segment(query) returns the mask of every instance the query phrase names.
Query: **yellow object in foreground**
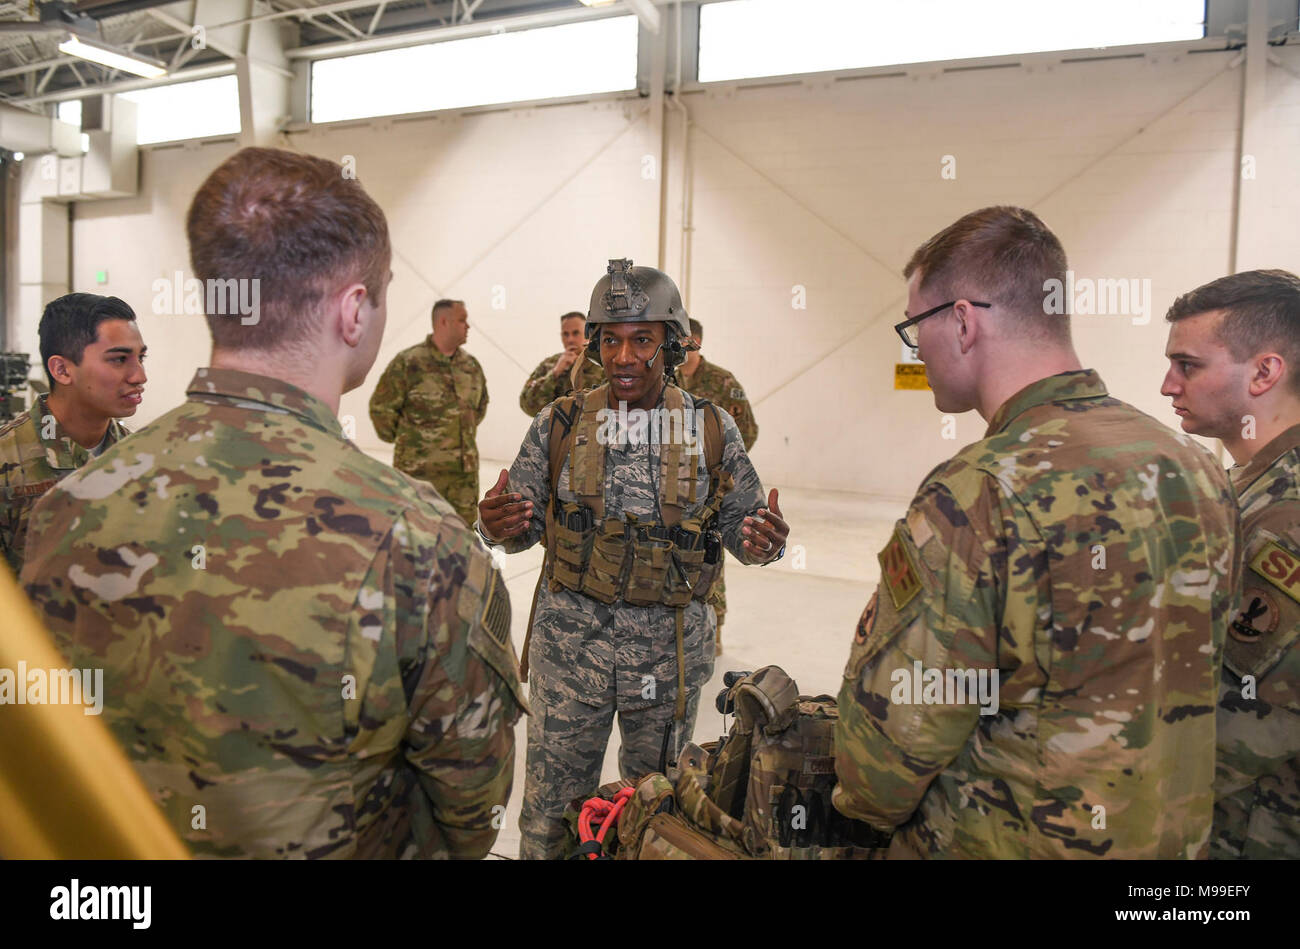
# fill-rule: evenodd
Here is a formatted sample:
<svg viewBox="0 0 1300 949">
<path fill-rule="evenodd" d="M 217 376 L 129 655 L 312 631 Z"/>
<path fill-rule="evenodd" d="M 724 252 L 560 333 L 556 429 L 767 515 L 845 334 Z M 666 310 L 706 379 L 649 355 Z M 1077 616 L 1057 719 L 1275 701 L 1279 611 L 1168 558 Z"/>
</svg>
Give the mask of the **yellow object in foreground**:
<svg viewBox="0 0 1300 949">
<path fill-rule="evenodd" d="M 0 857 L 10 859 L 185 859 L 189 853 L 152 801 L 134 769 L 98 715 L 88 714 L 84 704 L 46 702 L 71 689 L 72 676 L 49 674 L 67 667 L 10 572 L 0 563 L 0 616 L 6 617 L 0 638 L 0 790 Z"/>
</svg>

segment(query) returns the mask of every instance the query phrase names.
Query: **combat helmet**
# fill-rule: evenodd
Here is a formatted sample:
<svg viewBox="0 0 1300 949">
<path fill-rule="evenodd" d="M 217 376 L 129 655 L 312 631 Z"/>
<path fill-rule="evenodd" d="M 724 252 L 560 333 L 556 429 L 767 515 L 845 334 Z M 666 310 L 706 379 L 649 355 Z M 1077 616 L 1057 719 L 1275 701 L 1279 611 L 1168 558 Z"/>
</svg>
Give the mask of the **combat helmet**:
<svg viewBox="0 0 1300 949">
<path fill-rule="evenodd" d="M 609 259 L 607 274 L 598 281 L 592 293 L 585 331 L 588 357 L 599 363 L 599 328 L 603 323 L 662 322 L 666 324 L 665 371 L 669 372 L 684 361 L 687 350 L 682 341 L 690 339 L 689 319 L 674 281 L 663 271 L 648 266 L 634 266 L 631 259 Z"/>
</svg>

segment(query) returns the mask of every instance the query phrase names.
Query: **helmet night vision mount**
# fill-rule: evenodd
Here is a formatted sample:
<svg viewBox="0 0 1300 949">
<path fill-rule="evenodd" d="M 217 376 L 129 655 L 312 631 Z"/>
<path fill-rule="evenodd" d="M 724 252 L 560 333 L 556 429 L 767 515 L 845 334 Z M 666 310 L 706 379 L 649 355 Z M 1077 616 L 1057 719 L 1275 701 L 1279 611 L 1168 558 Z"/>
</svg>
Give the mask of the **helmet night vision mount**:
<svg viewBox="0 0 1300 949">
<path fill-rule="evenodd" d="M 665 323 L 666 338 L 663 346 L 665 375 L 685 360 L 687 348 L 682 342 L 690 338 L 689 320 L 676 285 L 667 274 L 655 268 L 643 266 L 635 267 L 631 259 L 609 259 L 606 276 L 598 281 L 592 293 L 585 331 L 588 357 L 599 364 L 599 328 L 606 323 Z"/>
</svg>

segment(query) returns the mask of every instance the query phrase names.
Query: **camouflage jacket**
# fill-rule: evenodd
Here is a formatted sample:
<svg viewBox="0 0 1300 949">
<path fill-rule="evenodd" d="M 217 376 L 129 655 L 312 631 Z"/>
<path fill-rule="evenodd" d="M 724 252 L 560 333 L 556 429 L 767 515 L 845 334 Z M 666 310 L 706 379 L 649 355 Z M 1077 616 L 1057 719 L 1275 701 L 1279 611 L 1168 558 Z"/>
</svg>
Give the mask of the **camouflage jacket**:
<svg viewBox="0 0 1300 949">
<path fill-rule="evenodd" d="M 47 406 L 47 396 L 41 395 L 33 408 L 0 426 L 0 552 L 16 577 L 21 569 L 30 512 L 37 500 L 61 479 L 84 464 L 92 457 L 90 452 L 67 435 Z M 108 445 L 114 444 L 129 434 L 128 430 L 115 419 L 110 421 L 106 435 Z M 51 438 L 44 438 L 44 432 L 50 432 Z"/>
<path fill-rule="evenodd" d="M 543 584 L 537 602 L 530 649 L 530 681 L 561 696 L 599 705 L 614 695 L 619 709 L 635 710 L 676 699 L 675 609 L 664 605 L 634 606 L 619 600 L 609 606 L 585 595 Z M 660 443 L 634 445 L 630 440 L 606 446 L 604 501 L 605 518 L 633 514 L 643 521 L 659 520 Z M 544 539 L 546 511 L 550 499 L 549 444 L 552 405 L 536 416 L 510 469 L 508 489 L 533 502 L 533 518 L 526 532 L 500 545 L 509 553 L 521 552 Z M 725 496 L 717 522 L 725 547 L 744 563 L 755 562 L 743 551 L 742 520 L 766 504 L 766 496 L 733 422 L 720 412 L 724 437 L 721 466 L 734 477 L 735 487 Z M 700 688 L 713 674 L 715 619 L 707 604 L 693 598 L 684 609 L 684 679 L 688 691 Z M 709 494 L 709 477 L 700 463 L 696 504 L 682 503 L 682 519 L 693 517 L 703 506 Z M 555 496 L 562 502 L 579 500 L 570 489 L 570 459 L 567 455 L 560 470 Z M 694 399 L 684 394 L 684 407 L 693 411 Z"/>
<path fill-rule="evenodd" d="M 1110 396 L 1094 371 L 1055 375 L 1025 387 L 995 412 L 984 437 L 929 474 L 881 555 L 882 581 L 858 624 L 840 693 L 836 743 L 836 809 L 894 833 L 893 854 L 977 858 L 1075 857 L 1164 858 L 1205 856 L 1211 827 L 1215 698 L 1224 638 L 1235 600 L 1237 514 L 1225 473 L 1196 443 Z"/>
<path fill-rule="evenodd" d="M 531 418 L 536 416 L 546 405 L 572 391 L 570 380 L 570 371 L 563 372 L 558 378 L 551 375 L 551 371 L 564 353 L 557 353 L 542 361 L 528 378 L 521 392 L 519 401 L 521 409 Z M 607 381 L 602 367 L 592 362 L 584 353 L 579 357 L 581 366 L 576 389 L 584 389 L 603 384 Z"/>
<path fill-rule="evenodd" d="M 751 451 L 758 435 L 758 427 L 750 404 L 743 389 L 733 375 L 721 367 L 707 361 L 701 356 L 695 372 L 688 376 L 684 373 L 684 367 L 677 367 L 677 377 L 682 388 L 689 392 L 718 406 L 733 417 L 741 434 L 746 450 Z"/>
<path fill-rule="evenodd" d="M 1212 857 L 1300 858 L 1300 569 L 1300 428 L 1297 424 L 1264 446 L 1247 465 L 1230 472 L 1240 500 L 1243 555 L 1241 614 L 1229 629 L 1217 718 L 1218 755 Z"/>
<path fill-rule="evenodd" d="M 414 477 L 430 481 L 434 471 L 478 471 L 479 460 L 475 431 L 486 415 L 488 395 L 484 374 L 477 360 L 461 347 L 451 356 L 446 356 L 434 346 L 431 334 L 425 341 L 399 353 L 384 371 L 369 402 L 370 416 L 379 437 L 386 442 L 395 442 L 394 467 Z"/>
<path fill-rule="evenodd" d="M 105 718 L 173 827 L 197 855 L 225 857 L 483 857 L 495 839 L 513 777 L 514 724 L 522 708 L 505 587 L 482 547 L 435 491 L 372 459 L 344 438 L 338 420 L 323 402 L 281 381 L 230 370 L 204 369 L 193 378 L 184 403 L 59 483 L 37 506 L 23 582 L 70 664 L 104 668 Z"/>
</svg>

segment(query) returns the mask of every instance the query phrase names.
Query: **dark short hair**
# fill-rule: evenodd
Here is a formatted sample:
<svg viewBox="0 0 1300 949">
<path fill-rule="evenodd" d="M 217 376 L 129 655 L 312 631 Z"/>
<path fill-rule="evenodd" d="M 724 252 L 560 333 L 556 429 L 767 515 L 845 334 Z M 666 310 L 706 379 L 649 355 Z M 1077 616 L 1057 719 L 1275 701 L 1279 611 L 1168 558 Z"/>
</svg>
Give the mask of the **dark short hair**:
<svg viewBox="0 0 1300 949">
<path fill-rule="evenodd" d="M 998 305 L 1011 313 L 1023 334 L 1032 338 L 1067 344 L 1071 341 L 1068 315 L 1047 313 L 1045 283 L 1056 279 L 1064 287 L 1068 265 L 1062 243 L 1032 211 L 1012 206 L 992 206 L 968 213 L 926 241 L 914 252 L 903 273 L 907 279 L 919 270 L 921 290 L 933 289 L 945 300 L 954 298 L 979 299 Z"/>
<path fill-rule="evenodd" d="M 1172 323 L 1202 313 L 1223 310 L 1224 316 L 1217 329 L 1217 337 L 1236 362 L 1243 362 L 1260 353 L 1272 350 L 1283 356 L 1290 371 L 1289 384 L 1293 393 L 1300 394 L 1300 278 L 1284 269 L 1246 271 L 1219 278 L 1178 297 L 1167 311 L 1166 320 Z"/>
<path fill-rule="evenodd" d="M 185 224 L 194 274 L 211 289 L 209 281 L 258 280 L 259 320 L 249 325 L 226 314 L 206 314 L 215 346 L 232 349 L 269 349 L 310 339 L 317 329 L 316 310 L 329 293 L 356 280 L 364 285 L 373 305 L 379 305 L 392 249 L 384 213 L 355 178 L 347 176 L 339 164 L 314 156 L 270 148 L 243 148 L 225 161 L 202 183 L 189 207 Z"/>
<path fill-rule="evenodd" d="M 433 305 L 431 311 L 431 319 L 436 320 L 439 311 L 452 308 L 456 306 L 463 306 L 465 301 L 444 298 L 436 301 Z"/>
<path fill-rule="evenodd" d="M 575 318 L 586 321 L 586 316 L 584 313 L 577 311 L 571 311 L 561 315 L 560 320 L 561 324 Z"/>
<path fill-rule="evenodd" d="M 99 325 L 104 321 L 116 319 L 135 321 L 136 315 L 131 307 L 120 298 L 87 293 L 71 293 L 53 300 L 45 307 L 38 326 L 39 348 L 43 367 L 53 391 L 56 382 L 49 370 L 49 359 L 56 354 L 79 366 L 86 347 L 97 341 Z"/>
<path fill-rule="evenodd" d="M 702 323 L 698 320 L 694 318 L 689 318 L 690 335 L 694 337 L 699 337 L 702 341 L 703 333 Z"/>
</svg>

